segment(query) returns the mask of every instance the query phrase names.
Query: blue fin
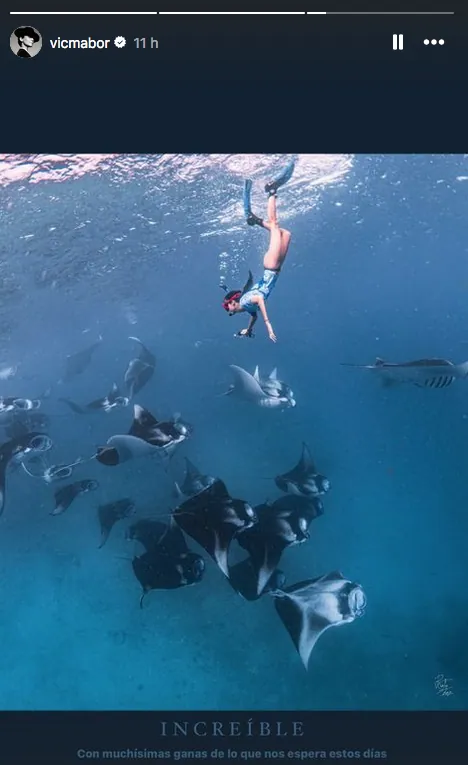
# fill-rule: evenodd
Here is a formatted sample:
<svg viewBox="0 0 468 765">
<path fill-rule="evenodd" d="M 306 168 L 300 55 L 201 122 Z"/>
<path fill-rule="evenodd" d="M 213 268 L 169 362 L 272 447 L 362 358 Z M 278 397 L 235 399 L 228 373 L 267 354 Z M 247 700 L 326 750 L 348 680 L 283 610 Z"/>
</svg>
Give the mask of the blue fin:
<svg viewBox="0 0 468 765">
<path fill-rule="evenodd" d="M 247 219 L 252 213 L 251 206 L 251 200 L 252 180 L 246 179 L 244 183 L 243 202 L 244 210 L 244 214 Z"/>
<path fill-rule="evenodd" d="M 263 226 L 263 220 L 257 216 L 252 212 L 251 205 L 251 201 L 252 179 L 246 179 L 244 183 L 243 201 L 244 213 L 248 225 L 252 226 L 256 225 Z"/>
<path fill-rule="evenodd" d="M 269 183 L 265 187 L 265 192 L 270 194 L 271 193 L 275 193 L 279 187 L 283 185 L 292 177 L 295 167 L 295 160 L 290 160 L 290 161 L 279 175 L 275 178 Z"/>
</svg>

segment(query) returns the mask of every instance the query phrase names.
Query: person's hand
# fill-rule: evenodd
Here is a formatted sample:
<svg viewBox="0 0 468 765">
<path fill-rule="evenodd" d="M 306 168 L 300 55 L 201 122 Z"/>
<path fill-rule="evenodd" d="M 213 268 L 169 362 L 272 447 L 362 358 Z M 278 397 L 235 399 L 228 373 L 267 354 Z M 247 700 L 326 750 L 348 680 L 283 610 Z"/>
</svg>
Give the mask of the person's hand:
<svg viewBox="0 0 468 765">
<path fill-rule="evenodd" d="M 273 331 L 272 326 L 270 322 L 267 322 L 266 325 L 269 337 L 273 342 L 277 342 L 277 338 L 274 332 Z"/>
</svg>

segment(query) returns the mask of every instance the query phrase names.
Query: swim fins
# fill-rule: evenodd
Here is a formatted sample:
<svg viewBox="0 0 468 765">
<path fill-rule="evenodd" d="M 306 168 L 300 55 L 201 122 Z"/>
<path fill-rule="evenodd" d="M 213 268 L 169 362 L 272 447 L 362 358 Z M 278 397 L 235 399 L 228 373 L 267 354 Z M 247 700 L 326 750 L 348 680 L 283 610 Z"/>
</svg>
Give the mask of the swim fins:
<svg viewBox="0 0 468 765">
<path fill-rule="evenodd" d="M 247 224 L 252 226 L 255 225 L 263 226 L 263 220 L 254 214 L 251 209 L 251 201 L 252 179 L 246 179 L 244 183 L 243 202 L 244 210 L 244 214 L 246 218 Z"/>
<path fill-rule="evenodd" d="M 275 194 L 279 187 L 283 185 L 292 177 L 295 167 L 295 160 L 290 160 L 290 161 L 279 175 L 265 186 L 265 192 L 270 195 Z"/>
<path fill-rule="evenodd" d="M 252 179 L 246 179 L 244 183 L 243 202 L 244 210 L 244 214 L 247 219 L 252 212 L 251 207 L 251 201 Z"/>
</svg>

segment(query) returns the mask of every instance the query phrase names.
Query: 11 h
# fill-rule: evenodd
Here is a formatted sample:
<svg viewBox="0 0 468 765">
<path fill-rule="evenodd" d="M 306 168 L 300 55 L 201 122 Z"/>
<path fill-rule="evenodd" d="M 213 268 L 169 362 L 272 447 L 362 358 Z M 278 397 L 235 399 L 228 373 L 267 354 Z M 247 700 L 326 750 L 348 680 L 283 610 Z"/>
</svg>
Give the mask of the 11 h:
<svg viewBox="0 0 468 765">
<path fill-rule="evenodd" d="M 147 38 L 143 37 L 141 38 L 134 38 L 134 42 L 137 49 L 140 48 L 146 48 L 146 44 Z M 152 37 L 150 38 L 149 39 L 149 47 L 153 49 L 157 49 L 159 46 L 158 40 L 156 38 Z"/>
</svg>

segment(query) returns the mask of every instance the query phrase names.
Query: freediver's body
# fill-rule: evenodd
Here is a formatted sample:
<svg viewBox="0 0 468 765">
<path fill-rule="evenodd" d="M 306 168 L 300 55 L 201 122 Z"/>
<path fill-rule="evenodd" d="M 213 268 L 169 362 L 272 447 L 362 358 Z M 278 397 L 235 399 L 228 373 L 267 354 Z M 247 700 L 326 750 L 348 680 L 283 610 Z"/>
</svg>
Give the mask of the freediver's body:
<svg viewBox="0 0 468 765">
<path fill-rule="evenodd" d="M 268 194 L 267 220 L 262 219 L 252 213 L 250 207 L 250 201 L 246 203 L 247 225 L 258 225 L 270 232 L 270 240 L 269 247 L 263 259 L 264 274 L 258 282 L 243 292 L 234 290 L 227 293 L 223 302 L 223 306 L 230 315 L 245 312 L 250 314 L 249 326 L 237 333 L 241 336 L 252 336 L 252 330 L 260 313 L 265 323 L 269 338 L 274 342 L 278 341 L 266 311 L 266 303 L 275 285 L 287 254 L 291 238 L 291 232 L 279 226 L 277 216 L 277 188 L 287 181 L 292 173 L 295 164 L 291 162 L 279 179 L 266 185 L 265 190 Z M 248 200 L 250 200 L 251 181 L 246 181 L 246 192 Z"/>
</svg>

